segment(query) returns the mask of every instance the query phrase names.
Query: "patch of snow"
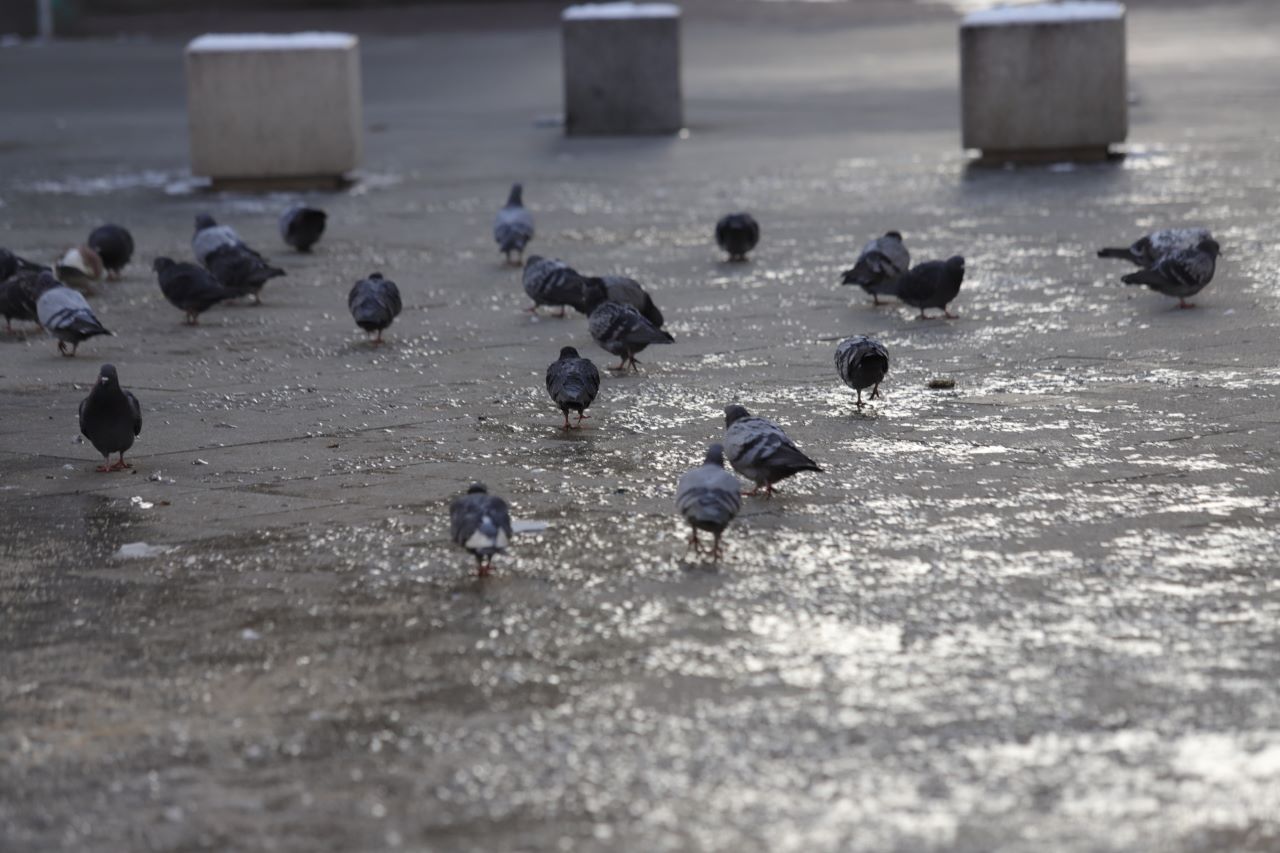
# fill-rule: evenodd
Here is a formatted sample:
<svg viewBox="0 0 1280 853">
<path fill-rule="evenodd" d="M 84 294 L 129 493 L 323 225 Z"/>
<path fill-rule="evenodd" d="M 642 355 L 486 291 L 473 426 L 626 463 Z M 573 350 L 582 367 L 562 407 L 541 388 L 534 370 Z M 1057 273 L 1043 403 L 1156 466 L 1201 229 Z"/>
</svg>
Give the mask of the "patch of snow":
<svg viewBox="0 0 1280 853">
<path fill-rule="evenodd" d="M 679 17 L 680 9 L 676 4 L 666 3 L 610 2 L 612 3 L 593 3 L 567 7 L 562 14 L 562 20 L 624 20 L 629 19 Z"/>
<path fill-rule="evenodd" d="M 120 191 L 140 188 L 147 189 L 164 187 L 170 183 L 171 178 L 167 173 L 149 170 L 144 172 L 109 175 L 97 177 L 71 177 L 61 180 L 45 180 L 17 185 L 20 191 L 57 195 L 101 195 Z"/>
<path fill-rule="evenodd" d="M 547 530 L 550 526 L 548 522 L 532 520 L 512 520 L 512 530 L 513 534 L 531 533 L 541 532 Z"/>
<path fill-rule="evenodd" d="M 218 51 L 254 51 L 277 50 L 332 49 L 345 49 L 355 47 L 358 43 L 358 37 L 352 34 L 333 32 L 300 32 L 284 34 L 250 33 L 234 34 L 206 34 L 193 39 L 187 46 L 187 52 Z"/>
<path fill-rule="evenodd" d="M 177 549 L 171 546 L 152 545 L 142 542 L 123 544 L 114 555 L 117 559 L 125 559 L 146 558 L 164 555 Z"/>
<path fill-rule="evenodd" d="M 1002 6 L 972 13 L 963 18 L 962 26 L 992 26 L 1072 22 L 1122 19 L 1125 13 L 1124 5 L 1117 2 L 1103 2 L 1099 0 L 1070 0 L 1070 2 L 1052 3 L 1041 3 L 1033 5 Z"/>
</svg>

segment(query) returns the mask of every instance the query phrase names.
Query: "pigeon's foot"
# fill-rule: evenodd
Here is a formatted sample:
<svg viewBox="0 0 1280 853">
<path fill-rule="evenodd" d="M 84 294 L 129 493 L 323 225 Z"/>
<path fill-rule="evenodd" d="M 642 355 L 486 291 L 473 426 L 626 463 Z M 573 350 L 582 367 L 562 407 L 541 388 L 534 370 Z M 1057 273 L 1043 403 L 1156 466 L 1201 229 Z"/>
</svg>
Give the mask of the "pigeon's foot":
<svg viewBox="0 0 1280 853">
<path fill-rule="evenodd" d="M 1183 299 L 1179 299 L 1178 309 L 1187 309 L 1196 307 L 1194 303 L 1190 303 Z"/>
<path fill-rule="evenodd" d="M 688 543 L 688 548 L 691 548 L 695 554 L 701 554 L 702 550 L 700 541 L 698 537 L 696 528 L 693 528 L 687 541 Z"/>
<path fill-rule="evenodd" d="M 123 454 L 120 454 L 120 457 L 116 463 L 111 464 L 108 470 L 113 471 L 119 471 L 132 468 L 133 466 L 129 463 L 125 462 L 123 458 Z"/>
<path fill-rule="evenodd" d="M 922 308 L 918 317 L 916 318 L 919 320 L 925 320 L 930 319 L 923 308 Z"/>
<path fill-rule="evenodd" d="M 607 369 L 614 372 L 625 372 L 628 368 L 629 363 L 627 357 L 623 356 L 619 365 L 607 367 Z"/>
<path fill-rule="evenodd" d="M 563 412 L 564 422 L 562 426 L 562 430 L 567 431 L 572 429 L 569 419 L 567 410 Z"/>
<path fill-rule="evenodd" d="M 525 312 L 537 316 L 539 307 L 536 303 L 532 306 L 524 309 Z"/>
<path fill-rule="evenodd" d="M 577 420 L 574 428 L 579 429 L 583 429 L 582 421 L 587 419 L 591 419 L 591 416 L 587 415 L 583 412 L 579 412 L 577 416 Z"/>
<path fill-rule="evenodd" d="M 952 314 L 944 305 L 943 311 L 945 318 L 952 319 L 958 319 L 960 315 L 956 314 Z"/>
<path fill-rule="evenodd" d="M 562 319 L 566 317 L 566 309 L 564 305 L 561 305 L 558 312 L 553 315 L 554 317 Z"/>
<path fill-rule="evenodd" d="M 720 534 L 715 534 L 714 539 L 713 546 L 711 550 L 711 554 L 713 561 L 718 562 L 724 554 L 721 545 L 721 538 Z"/>
<path fill-rule="evenodd" d="M 477 576 L 481 578 L 488 577 L 493 570 L 491 558 L 487 560 L 478 557 L 477 566 Z"/>
<path fill-rule="evenodd" d="M 856 389 L 857 396 L 856 405 L 860 411 L 864 406 L 864 402 L 862 397 L 862 393 L 861 389 Z"/>
<path fill-rule="evenodd" d="M 383 343 L 382 330 L 378 330 L 372 344 L 374 347 L 381 346 Z"/>
<path fill-rule="evenodd" d="M 870 395 L 869 394 L 869 399 L 880 399 L 879 387 L 879 383 L 876 383 Z"/>
<path fill-rule="evenodd" d="M 255 292 L 256 293 L 251 294 L 252 298 L 252 305 L 256 306 L 260 306 L 262 304 L 261 299 L 259 293 Z"/>
<path fill-rule="evenodd" d="M 879 300 L 878 295 L 873 293 L 873 306 L 881 306 L 883 303 Z"/>
<path fill-rule="evenodd" d="M 65 342 L 59 341 L 57 346 L 60 354 L 64 357 L 75 357 L 78 344 L 72 344 L 69 350 L 68 349 Z"/>
<path fill-rule="evenodd" d="M 115 469 L 110 465 L 105 463 L 94 468 L 97 473 L 107 473 L 111 472 Z"/>
<path fill-rule="evenodd" d="M 184 325 L 193 326 L 198 325 L 198 318 L 196 314 L 191 313 L 187 313 L 184 319 Z"/>
</svg>

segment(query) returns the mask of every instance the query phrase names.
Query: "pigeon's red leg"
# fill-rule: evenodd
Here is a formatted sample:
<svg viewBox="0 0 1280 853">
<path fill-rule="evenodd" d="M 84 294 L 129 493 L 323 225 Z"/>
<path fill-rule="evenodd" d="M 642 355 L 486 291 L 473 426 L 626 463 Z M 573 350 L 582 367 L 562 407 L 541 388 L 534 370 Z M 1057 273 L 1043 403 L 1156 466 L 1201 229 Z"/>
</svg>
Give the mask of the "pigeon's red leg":
<svg viewBox="0 0 1280 853">
<path fill-rule="evenodd" d="M 567 410 L 563 410 L 562 413 L 564 418 L 564 422 L 562 428 L 563 430 L 567 431 L 572 428 L 570 424 Z"/>
<path fill-rule="evenodd" d="M 536 302 L 534 305 L 528 308 L 524 309 L 524 311 L 531 314 L 536 316 L 538 314 L 538 310 L 539 306 Z"/>
<path fill-rule="evenodd" d="M 690 538 L 687 541 L 689 546 L 694 550 L 695 554 L 701 554 L 701 545 L 698 537 L 696 528 L 691 528 Z"/>
<path fill-rule="evenodd" d="M 749 492 L 741 492 L 740 494 L 743 496 L 754 496 L 758 495 L 761 487 L 757 484 L 753 490 Z"/>
<path fill-rule="evenodd" d="M 582 421 L 586 419 L 591 419 L 591 416 L 584 413 L 580 411 L 577 416 L 576 428 L 582 429 Z"/>
<path fill-rule="evenodd" d="M 101 473 L 107 473 L 112 471 L 113 467 L 109 464 L 109 455 L 107 461 L 103 464 L 96 467 L 96 472 Z"/>
<path fill-rule="evenodd" d="M 771 498 L 774 493 L 771 483 L 765 483 L 766 494 L 766 498 Z"/>
<path fill-rule="evenodd" d="M 626 370 L 628 366 L 627 356 L 623 355 L 621 358 L 620 364 L 616 366 L 612 366 L 607 369 L 620 372 Z"/>
<path fill-rule="evenodd" d="M 714 544 L 711 553 L 713 560 L 718 562 L 722 555 L 721 540 L 721 534 L 717 533 L 714 536 Z"/>
<path fill-rule="evenodd" d="M 478 577 L 484 578 L 488 576 L 492 569 L 491 563 L 486 561 L 484 557 L 477 557 L 477 569 Z"/>
<path fill-rule="evenodd" d="M 857 400 L 856 404 L 858 409 L 860 410 L 864 407 L 864 403 L 862 397 L 862 393 L 861 389 L 856 389 L 857 396 Z"/>
<path fill-rule="evenodd" d="M 882 304 L 878 298 L 878 294 L 872 293 L 873 299 L 873 306 L 879 306 Z"/>
<path fill-rule="evenodd" d="M 1195 308 L 1195 304 L 1186 302 L 1185 299 L 1180 299 L 1178 307 L 1181 309 Z"/>
<path fill-rule="evenodd" d="M 121 452 L 118 461 L 110 466 L 109 470 L 114 471 L 118 471 L 128 469 L 134 467 L 130 464 L 125 462 L 123 458 L 123 452 Z"/>
<path fill-rule="evenodd" d="M 954 319 L 958 319 L 959 315 L 953 314 L 944 306 L 943 310 L 945 318 Z"/>
<path fill-rule="evenodd" d="M 382 334 L 382 330 L 378 329 L 376 335 L 374 342 L 374 346 L 378 346 L 382 345 L 383 341 Z"/>
<path fill-rule="evenodd" d="M 923 320 L 928 319 L 927 315 L 924 308 L 922 308 L 919 316 L 917 319 Z"/>
<path fill-rule="evenodd" d="M 557 318 L 566 318 L 566 309 L 564 305 L 561 305 L 558 312 L 552 316 L 554 316 Z"/>
</svg>

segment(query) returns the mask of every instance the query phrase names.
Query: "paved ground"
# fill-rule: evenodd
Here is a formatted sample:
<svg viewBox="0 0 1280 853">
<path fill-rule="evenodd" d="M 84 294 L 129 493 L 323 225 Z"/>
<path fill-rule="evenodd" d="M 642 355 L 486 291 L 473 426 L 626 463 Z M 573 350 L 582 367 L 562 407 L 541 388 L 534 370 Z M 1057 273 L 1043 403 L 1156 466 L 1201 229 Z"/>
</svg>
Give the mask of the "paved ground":
<svg viewBox="0 0 1280 853">
<path fill-rule="evenodd" d="M 1129 22 L 1134 98 L 1131 156 L 1108 166 L 968 172 L 958 146 L 954 21 L 938 13 L 865 27 L 816 6 L 785 27 L 699 14 L 687 29 L 688 138 L 567 142 L 547 120 L 559 109 L 557 34 L 548 28 L 366 39 L 367 176 L 350 192 L 316 198 L 332 213 L 331 233 L 311 258 L 279 249 L 272 220 L 288 198 L 193 193 L 186 166 L 178 41 L 106 41 L 0 49 L 0 106 L 0 243 L 46 259 L 107 217 L 134 229 L 140 262 L 92 301 L 114 336 L 63 360 L 40 333 L 0 344 L 0 649 L 0 845 L 4 850 L 1269 851 L 1280 850 L 1280 597 L 1276 591 L 1280 385 L 1275 241 L 1280 6 L 1243 3 L 1203 10 L 1139 8 Z M 511 180 L 522 179 L 540 225 L 536 248 L 589 270 L 631 273 L 653 288 L 678 343 L 652 353 L 639 376 L 606 379 L 590 430 L 565 436 L 541 386 L 541 372 L 564 343 L 599 357 L 581 319 L 529 321 L 515 273 L 500 266 L 487 236 L 490 218 Z M 733 399 L 780 421 L 828 471 L 787 483 L 775 501 L 748 500 L 719 570 L 687 559 L 671 505 L 675 479 L 720 432 L 719 409 Z M 146 265 L 158 254 L 185 256 L 191 218 L 202 209 L 230 222 L 290 269 L 259 307 L 227 306 L 190 330 L 160 297 Z M 953 321 L 917 322 L 905 308 L 874 309 L 835 282 L 864 239 L 897 226 L 918 258 L 965 252 L 970 272 Z M 1196 311 L 1118 284 L 1119 266 L 1092 257 L 1095 246 L 1180 222 L 1211 223 L 1228 253 Z M 115 363 L 146 409 L 133 475 L 97 476 L 93 451 L 76 441 L 75 411 L 102 361 Z M 519 517 L 549 525 L 523 537 L 484 583 L 445 538 L 446 501 L 476 478 L 511 498 Z M 895 359 L 883 402 L 859 415 L 830 364 L 836 339 L 857 332 L 880 336 Z M 381 351 L 366 346 L 344 310 L 349 283 L 377 268 L 401 283 L 407 307 Z M 751 265 L 723 265 L 709 241 L 714 218 L 737 206 L 757 213 L 765 238 Z M 132 542 L 172 549 L 143 559 L 118 556 Z M 951 393 L 924 387 L 937 374 L 957 380 Z"/>
</svg>

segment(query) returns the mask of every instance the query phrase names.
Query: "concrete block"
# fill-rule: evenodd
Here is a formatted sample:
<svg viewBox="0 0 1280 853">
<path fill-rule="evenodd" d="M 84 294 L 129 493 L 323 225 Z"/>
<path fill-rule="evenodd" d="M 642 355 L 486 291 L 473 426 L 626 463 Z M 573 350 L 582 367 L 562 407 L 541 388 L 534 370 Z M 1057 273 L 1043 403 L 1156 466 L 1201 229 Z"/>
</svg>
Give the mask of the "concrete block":
<svg viewBox="0 0 1280 853">
<path fill-rule="evenodd" d="M 630 135 L 675 133 L 684 126 L 680 66 L 680 7 L 665 3 L 603 3 L 568 7 L 562 14 L 562 42 L 565 94 L 565 127 L 569 135 Z"/>
<path fill-rule="evenodd" d="M 201 35 L 185 49 L 192 173 L 221 182 L 283 182 L 287 184 L 334 181 L 359 166 L 362 143 L 362 113 L 359 39 L 345 33 L 301 33 L 280 35 Z"/>
<path fill-rule="evenodd" d="M 1100 159 L 1108 155 L 1110 145 L 1125 141 L 1128 128 L 1126 66 L 1125 7 L 1117 2 L 1068 2 L 1001 8 L 969 14 L 960 28 L 963 147 L 980 150 L 985 160 Z"/>
</svg>

